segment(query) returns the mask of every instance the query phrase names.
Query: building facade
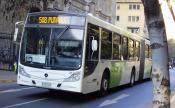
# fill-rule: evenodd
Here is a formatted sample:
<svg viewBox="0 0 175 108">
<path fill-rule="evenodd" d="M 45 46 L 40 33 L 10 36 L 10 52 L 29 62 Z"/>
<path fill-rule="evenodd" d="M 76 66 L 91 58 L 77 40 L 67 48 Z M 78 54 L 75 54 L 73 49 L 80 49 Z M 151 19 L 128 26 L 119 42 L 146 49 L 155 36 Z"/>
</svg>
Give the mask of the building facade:
<svg viewBox="0 0 175 108">
<path fill-rule="evenodd" d="M 18 58 L 18 54 L 19 44 L 15 42 L 12 41 L 15 30 L 15 23 L 17 23 L 20 21 L 24 21 L 27 15 L 27 13 L 31 12 L 46 11 L 50 10 L 59 11 L 67 11 L 77 13 L 90 13 L 97 17 L 98 17 L 103 20 L 107 21 L 114 24 L 115 16 L 115 0 L 0 0 L 0 50 L 0 69 L 5 69 L 10 70 L 12 69 L 12 65 L 16 60 Z M 20 34 L 19 39 L 19 41 L 21 36 Z"/>
<path fill-rule="evenodd" d="M 87 12 L 88 13 L 92 13 L 93 15 L 98 17 L 104 20 L 114 24 L 115 18 L 115 0 L 0 0 L 0 32 L 10 33 L 13 34 L 14 32 L 14 26 L 15 22 L 23 20 L 25 20 L 25 18 L 28 12 L 33 12 L 37 11 L 50 10 L 69 11 L 72 12 L 83 13 Z"/>
<path fill-rule="evenodd" d="M 132 33 L 135 33 L 141 36 L 148 37 L 148 33 L 145 21 L 144 10 L 143 4 L 142 4 L 141 0 L 116 0 L 116 18 L 115 25 L 116 25 Z"/>
</svg>

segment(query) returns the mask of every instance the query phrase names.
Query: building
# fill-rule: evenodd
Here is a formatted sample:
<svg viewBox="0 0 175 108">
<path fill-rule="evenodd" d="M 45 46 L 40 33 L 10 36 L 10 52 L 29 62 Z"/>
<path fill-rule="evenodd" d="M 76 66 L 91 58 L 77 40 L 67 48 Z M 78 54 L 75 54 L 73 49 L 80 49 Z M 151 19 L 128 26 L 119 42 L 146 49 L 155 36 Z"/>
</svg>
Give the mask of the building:
<svg viewBox="0 0 175 108">
<path fill-rule="evenodd" d="M 14 32 L 14 28 L 15 22 L 23 20 L 25 20 L 25 18 L 28 12 L 42 11 L 45 10 L 52 10 L 67 11 L 81 13 L 86 13 L 84 12 L 92 13 L 93 15 L 98 17 L 104 20 L 114 24 L 115 18 L 115 0 L 14 0 L 0 0 L 0 32 L 10 33 L 13 34 Z"/>
<path fill-rule="evenodd" d="M 142 36 L 148 37 L 148 33 L 145 20 L 144 12 L 144 8 L 141 0 L 116 0 L 116 19 L 115 24 L 120 27 L 124 29 L 133 33 L 135 33 Z"/>
<path fill-rule="evenodd" d="M 20 45 L 12 41 L 14 32 L 15 32 L 15 23 L 19 22 L 20 21 L 24 21 L 27 15 L 27 13 L 32 12 L 45 11 L 49 10 L 60 11 L 65 11 L 81 13 L 90 13 L 95 16 L 99 17 L 101 19 L 109 22 L 114 24 L 115 18 L 115 0 L 0 0 L 0 49 L 0 69 L 11 69 L 11 66 L 16 59 L 18 55 L 17 53 Z M 19 41 L 20 39 L 20 35 L 19 35 Z"/>
</svg>

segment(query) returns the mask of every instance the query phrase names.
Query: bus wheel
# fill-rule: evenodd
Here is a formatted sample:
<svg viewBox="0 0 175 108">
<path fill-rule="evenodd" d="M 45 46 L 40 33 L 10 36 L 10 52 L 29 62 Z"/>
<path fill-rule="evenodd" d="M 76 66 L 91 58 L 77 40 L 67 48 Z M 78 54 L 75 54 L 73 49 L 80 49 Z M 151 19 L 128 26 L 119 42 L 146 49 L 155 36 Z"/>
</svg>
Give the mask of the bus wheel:
<svg viewBox="0 0 175 108">
<path fill-rule="evenodd" d="M 132 69 L 132 71 L 130 81 L 130 85 L 131 87 L 134 86 L 135 82 L 135 69 Z"/>
<path fill-rule="evenodd" d="M 99 93 L 100 96 L 104 96 L 108 94 L 109 82 L 109 76 L 105 73 L 104 72 L 101 82 L 101 87 Z"/>
</svg>

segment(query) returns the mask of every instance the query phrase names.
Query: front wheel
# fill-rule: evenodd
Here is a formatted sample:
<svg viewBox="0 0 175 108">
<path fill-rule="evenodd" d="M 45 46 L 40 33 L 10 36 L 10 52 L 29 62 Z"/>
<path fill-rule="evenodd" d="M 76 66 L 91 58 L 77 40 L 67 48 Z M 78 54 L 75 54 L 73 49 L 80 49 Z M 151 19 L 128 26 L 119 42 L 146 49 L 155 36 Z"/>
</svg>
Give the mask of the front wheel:
<svg viewBox="0 0 175 108">
<path fill-rule="evenodd" d="M 101 81 L 101 86 L 99 94 L 100 96 L 104 96 L 108 94 L 109 82 L 109 77 L 105 74 L 104 74 Z"/>
</svg>

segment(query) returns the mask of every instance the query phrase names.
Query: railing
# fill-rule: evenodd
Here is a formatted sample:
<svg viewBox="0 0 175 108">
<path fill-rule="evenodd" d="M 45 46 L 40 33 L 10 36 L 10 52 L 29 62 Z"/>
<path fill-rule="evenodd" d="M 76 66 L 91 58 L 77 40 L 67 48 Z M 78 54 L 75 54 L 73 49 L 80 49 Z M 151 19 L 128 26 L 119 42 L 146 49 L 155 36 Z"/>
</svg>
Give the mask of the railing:
<svg viewBox="0 0 175 108">
<path fill-rule="evenodd" d="M 12 42 L 13 36 L 12 34 L 5 33 L 1 33 L 0 31 L 0 69 L 3 70 L 12 70 L 13 64 L 15 60 L 15 56 L 17 55 L 14 55 L 13 44 L 13 40 Z"/>
</svg>

